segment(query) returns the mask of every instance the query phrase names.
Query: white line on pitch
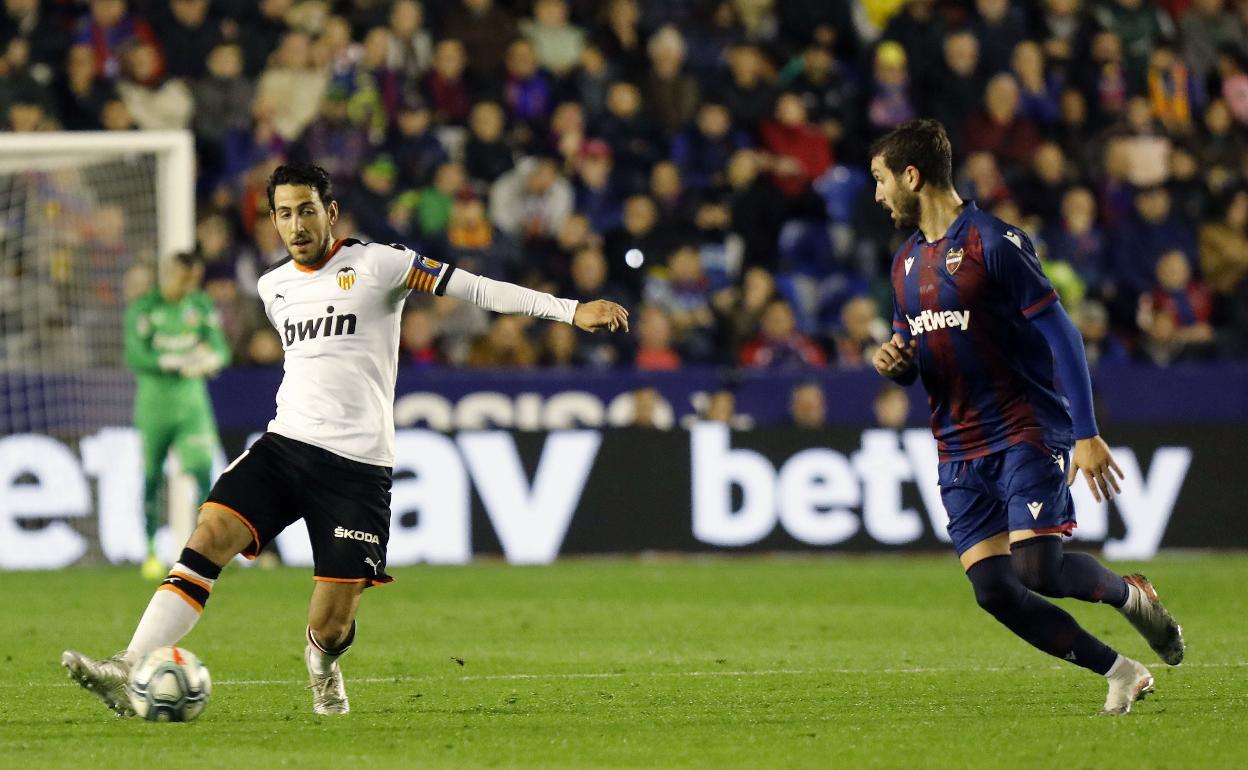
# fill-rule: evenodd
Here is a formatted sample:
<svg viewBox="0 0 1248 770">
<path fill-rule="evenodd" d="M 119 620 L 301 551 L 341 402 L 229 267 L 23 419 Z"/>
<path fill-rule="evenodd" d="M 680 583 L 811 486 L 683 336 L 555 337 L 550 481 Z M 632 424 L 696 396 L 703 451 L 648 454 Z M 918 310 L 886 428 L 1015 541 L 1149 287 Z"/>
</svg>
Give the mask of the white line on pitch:
<svg viewBox="0 0 1248 770">
<path fill-rule="evenodd" d="M 528 673 L 484 675 L 468 675 L 449 677 L 435 675 L 379 677 L 349 677 L 348 682 L 374 684 L 428 682 L 450 679 L 454 681 L 506 681 L 645 678 L 753 677 L 801 675 L 841 675 L 1020 672 L 1033 667 L 1016 666 L 1012 667 L 924 667 L 878 668 L 778 669 L 755 670 L 640 672 Z M 257 679 L 223 680 L 213 683 L 222 686 L 264 686 L 287 685 L 296 680 L 292 679 Z M 1181 668 L 1248 668 L 1248 662 L 1188 662 Z M 74 682 L 32 683 L 0 683 L 0 688 L 27 688 L 45 686 L 74 686 Z M 1054 665 L 1045 667 L 1050 670 L 1061 670 L 1069 666 Z"/>
</svg>

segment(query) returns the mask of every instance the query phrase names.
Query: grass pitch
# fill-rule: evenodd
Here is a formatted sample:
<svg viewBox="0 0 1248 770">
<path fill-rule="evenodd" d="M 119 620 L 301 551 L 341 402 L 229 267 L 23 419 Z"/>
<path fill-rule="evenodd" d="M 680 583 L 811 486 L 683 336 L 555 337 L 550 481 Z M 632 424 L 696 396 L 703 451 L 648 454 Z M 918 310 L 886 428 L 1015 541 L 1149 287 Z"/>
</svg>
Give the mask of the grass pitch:
<svg viewBox="0 0 1248 770">
<path fill-rule="evenodd" d="M 218 584 L 208 612 L 184 645 L 202 656 L 215 678 L 214 695 L 202 719 L 184 726 L 114 719 L 95 698 L 71 684 L 57 662 L 64 646 L 106 655 L 123 646 L 151 593 L 134 568 L 0 574 L 0 765 L 11 768 L 451 767 L 1022 767 L 1055 768 L 1243 767 L 1248 750 L 1248 556 L 1171 555 L 1140 566 L 1186 629 L 1189 656 L 1183 667 L 1167 670 L 1119 615 L 1108 607 L 1062 602 L 1092 632 L 1151 667 L 1158 691 L 1124 719 L 1095 718 L 1105 693 L 1104 680 L 1028 648 L 979 610 L 953 556 L 669 561 L 577 561 L 534 569 L 482 563 L 471 567 L 399 569 L 396 584 L 365 593 L 357 645 L 343 661 L 353 712 L 345 718 L 312 715 L 302 659 L 304 615 L 312 585 L 307 570 L 229 569 Z"/>
</svg>

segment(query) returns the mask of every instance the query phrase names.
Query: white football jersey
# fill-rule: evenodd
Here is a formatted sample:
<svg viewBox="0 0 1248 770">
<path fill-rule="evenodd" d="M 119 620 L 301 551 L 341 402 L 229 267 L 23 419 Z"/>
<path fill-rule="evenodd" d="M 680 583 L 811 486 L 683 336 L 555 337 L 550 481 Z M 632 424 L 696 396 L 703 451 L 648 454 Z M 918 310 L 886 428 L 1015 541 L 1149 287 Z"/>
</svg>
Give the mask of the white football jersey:
<svg viewBox="0 0 1248 770">
<path fill-rule="evenodd" d="M 421 256 L 406 247 L 348 240 L 338 240 L 317 267 L 305 267 L 289 258 L 271 267 L 258 281 L 258 290 L 269 319 L 281 337 L 284 351 L 284 376 L 278 392 L 275 418 L 268 424 L 269 431 L 325 449 L 343 457 L 368 464 L 391 467 L 394 462 L 393 404 L 397 370 L 401 316 L 405 298 L 413 290 L 441 294 L 454 267 Z"/>
</svg>

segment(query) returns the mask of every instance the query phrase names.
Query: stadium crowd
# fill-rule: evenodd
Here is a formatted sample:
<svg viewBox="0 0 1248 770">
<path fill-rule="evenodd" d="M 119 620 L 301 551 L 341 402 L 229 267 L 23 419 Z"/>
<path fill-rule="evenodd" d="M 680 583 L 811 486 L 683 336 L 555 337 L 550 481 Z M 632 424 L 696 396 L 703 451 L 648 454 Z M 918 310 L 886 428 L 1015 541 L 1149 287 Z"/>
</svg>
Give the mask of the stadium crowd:
<svg viewBox="0 0 1248 770">
<path fill-rule="evenodd" d="M 403 361 L 415 366 L 622 366 L 659 371 L 699 363 L 748 367 L 863 367 L 890 327 L 888 265 L 901 237 L 873 197 L 866 150 L 873 139 L 915 116 L 936 116 L 950 129 L 960 194 L 1030 233 L 1059 294 L 1084 334 L 1090 361 L 1171 361 L 1248 357 L 1248 0 L 865 0 L 333 0 L 5 0 L 0 22 L 0 113 L 8 131 L 192 129 L 198 161 L 197 246 L 207 260 L 206 287 L 218 306 L 239 365 L 276 365 L 282 350 L 255 297 L 256 276 L 284 253 L 267 219 L 265 179 L 284 160 L 312 160 L 330 171 L 343 209 L 338 236 L 401 243 L 472 270 L 577 299 L 607 297 L 633 308 L 633 334 L 620 340 L 576 335 L 569 326 L 487 315 L 470 305 L 440 298 L 413 298 L 402 322 Z M 634 247 L 646 255 L 641 269 L 628 268 L 623 254 Z"/>
</svg>

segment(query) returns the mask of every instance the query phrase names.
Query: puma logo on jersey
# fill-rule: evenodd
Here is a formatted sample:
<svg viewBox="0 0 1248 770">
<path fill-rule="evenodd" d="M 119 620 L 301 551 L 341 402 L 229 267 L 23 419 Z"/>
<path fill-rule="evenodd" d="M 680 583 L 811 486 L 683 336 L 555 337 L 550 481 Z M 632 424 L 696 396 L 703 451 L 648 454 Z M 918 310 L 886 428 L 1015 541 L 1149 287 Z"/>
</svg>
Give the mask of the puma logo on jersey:
<svg viewBox="0 0 1248 770">
<path fill-rule="evenodd" d="M 328 305 L 325 316 L 309 319 L 292 321 L 287 319 L 283 325 L 284 341 L 288 348 L 297 341 L 309 340 L 321 337 L 352 335 L 356 333 L 357 318 L 356 314 L 342 314 L 334 315 L 334 307 Z"/>
<path fill-rule="evenodd" d="M 915 258 L 912 255 L 904 260 L 904 268 L 907 276 L 910 272 Z"/>
<path fill-rule="evenodd" d="M 350 539 L 375 544 L 379 544 L 379 540 L 378 536 L 372 533 L 356 530 L 346 529 L 340 526 L 335 528 L 334 533 L 334 538 Z"/>
<path fill-rule="evenodd" d="M 1033 518 L 1038 520 L 1039 514 L 1041 513 L 1043 506 L 1043 502 L 1033 501 L 1027 503 L 1027 507 Z"/>
<path fill-rule="evenodd" d="M 970 310 L 956 311 L 939 311 L 925 310 L 916 317 L 906 316 L 912 336 L 917 336 L 926 332 L 947 328 L 951 329 L 958 328 L 963 331 L 968 330 Z"/>
</svg>

